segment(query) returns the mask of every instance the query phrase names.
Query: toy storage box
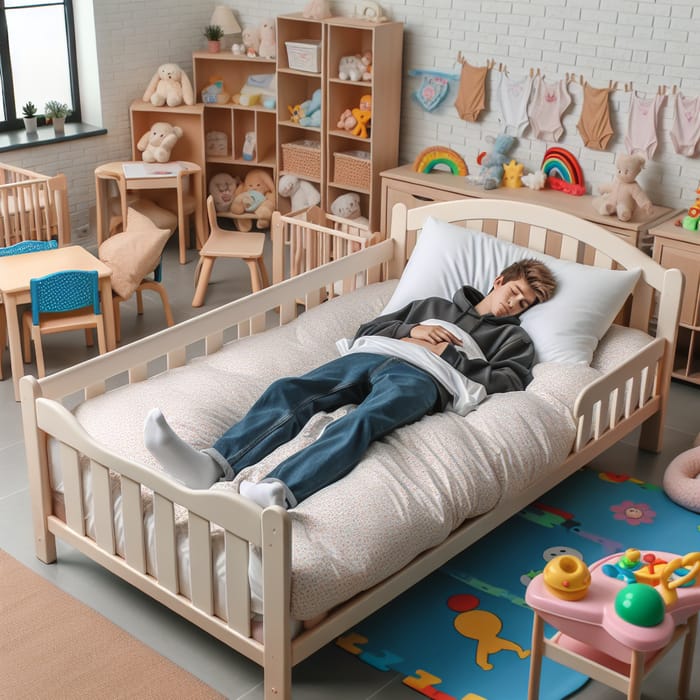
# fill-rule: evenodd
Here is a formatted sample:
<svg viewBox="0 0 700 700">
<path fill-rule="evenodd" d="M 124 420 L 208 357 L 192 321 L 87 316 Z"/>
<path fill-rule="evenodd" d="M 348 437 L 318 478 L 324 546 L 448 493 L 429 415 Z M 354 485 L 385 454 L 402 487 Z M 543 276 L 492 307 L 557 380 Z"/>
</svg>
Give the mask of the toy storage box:
<svg viewBox="0 0 700 700">
<path fill-rule="evenodd" d="M 308 72 L 321 73 L 321 42 L 318 40 L 300 40 L 298 41 L 289 41 L 285 42 L 286 46 L 289 66 L 292 69 Z"/>
<path fill-rule="evenodd" d="M 312 140 L 301 140 L 292 142 L 281 144 L 282 156 L 282 170 L 306 178 L 318 181 L 321 175 L 321 151 L 319 142 Z"/>
<path fill-rule="evenodd" d="M 334 171 L 333 180 L 338 184 L 345 186 L 366 190 L 370 189 L 371 179 L 371 163 L 370 154 L 364 151 L 354 150 L 341 152 L 334 152 Z"/>
</svg>

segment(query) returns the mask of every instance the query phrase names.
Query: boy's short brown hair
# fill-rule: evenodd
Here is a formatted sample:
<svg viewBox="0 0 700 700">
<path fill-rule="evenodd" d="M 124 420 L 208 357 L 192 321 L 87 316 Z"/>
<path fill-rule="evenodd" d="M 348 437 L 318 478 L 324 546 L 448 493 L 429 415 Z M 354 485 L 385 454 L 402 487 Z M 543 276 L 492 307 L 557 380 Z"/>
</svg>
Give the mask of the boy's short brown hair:
<svg viewBox="0 0 700 700">
<path fill-rule="evenodd" d="M 538 303 L 547 302 L 555 292 L 557 284 L 553 274 L 547 265 L 538 259 L 532 258 L 528 258 L 513 263 L 504 269 L 501 273 L 504 282 L 507 282 L 519 279 L 524 279 L 534 292 Z"/>
</svg>

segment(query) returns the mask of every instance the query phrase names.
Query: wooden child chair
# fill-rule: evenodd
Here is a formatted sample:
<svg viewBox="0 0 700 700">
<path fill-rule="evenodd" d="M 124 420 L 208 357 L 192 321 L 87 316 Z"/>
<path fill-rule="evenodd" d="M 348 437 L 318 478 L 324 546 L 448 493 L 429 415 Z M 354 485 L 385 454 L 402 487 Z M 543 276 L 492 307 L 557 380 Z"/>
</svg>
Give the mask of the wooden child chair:
<svg viewBox="0 0 700 700">
<path fill-rule="evenodd" d="M 99 353 L 106 353 L 106 342 L 105 329 L 100 305 L 98 271 L 66 270 L 30 280 L 31 310 L 25 311 L 22 318 L 23 332 L 23 356 L 26 363 L 31 361 L 31 340 L 34 344 L 38 376 L 45 377 L 45 365 L 41 338 L 42 334 L 50 334 L 85 328 L 88 345 L 92 345 L 92 334 L 87 332 L 94 327 L 97 331 Z"/>
</svg>

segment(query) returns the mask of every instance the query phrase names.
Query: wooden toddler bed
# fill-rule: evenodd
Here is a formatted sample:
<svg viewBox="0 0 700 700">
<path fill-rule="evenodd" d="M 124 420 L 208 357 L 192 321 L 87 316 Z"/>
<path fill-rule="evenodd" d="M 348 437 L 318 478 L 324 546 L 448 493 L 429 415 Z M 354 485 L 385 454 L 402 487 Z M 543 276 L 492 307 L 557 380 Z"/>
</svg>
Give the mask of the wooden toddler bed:
<svg viewBox="0 0 700 700">
<path fill-rule="evenodd" d="M 640 447 L 660 449 L 683 282 L 678 270 L 667 270 L 605 230 L 572 216 L 533 205 L 489 200 L 460 200 L 407 211 L 401 203 L 394 208 L 390 238 L 104 355 L 39 380 L 28 375 L 21 380 L 21 397 L 37 556 L 46 563 L 56 561 L 56 536 L 265 668 L 265 698 L 291 698 L 291 668 L 408 588 L 641 425 Z M 193 387 L 225 385 L 226 396 L 238 391 L 249 404 L 268 380 L 244 369 L 249 363 L 265 361 L 261 348 L 279 349 L 269 363 L 284 373 L 295 350 L 307 356 L 319 337 L 317 323 L 333 338 L 307 362 L 326 361 L 338 333 L 352 333 L 359 316 L 374 317 L 404 286 L 415 259 L 406 264 L 419 232 L 436 221 L 466 223 L 496 236 L 564 260 L 588 261 L 598 267 L 642 270 L 617 325 L 607 333 L 596 350 L 593 365 L 544 362 L 536 367 L 532 391 L 496 395 L 466 417 L 446 413 L 428 417 L 372 446 L 365 460 L 349 475 L 288 512 L 274 507 L 263 510 L 238 495 L 234 487 L 191 492 L 145 462 L 138 428 L 144 412 L 160 402 L 191 403 L 178 428 L 195 435 L 208 431 L 214 436 L 232 417 L 215 402 L 209 428 L 205 425 L 203 404 L 211 400 Z M 418 538 L 401 522 L 396 533 L 387 521 L 361 523 L 383 531 L 392 556 L 374 563 L 368 529 L 362 531 L 360 568 L 375 569 L 375 578 L 362 580 L 330 597 L 313 592 L 323 562 L 312 557 L 330 558 L 336 544 L 305 534 L 320 526 L 331 537 L 366 517 L 356 490 L 369 469 L 374 484 L 381 482 L 417 523 L 449 510 L 433 541 L 411 549 Z M 439 442 L 442 430 L 460 429 L 469 420 L 464 450 L 452 440 L 449 467 L 415 457 L 415 445 L 431 437 Z M 319 305 L 325 289 L 378 266 L 401 282 L 379 282 Z M 485 427 L 493 399 L 500 417 L 510 404 L 528 406 L 511 432 L 525 436 L 513 445 L 507 429 L 494 434 Z M 549 459 L 530 465 L 528 430 L 548 447 Z M 443 480 L 462 494 L 451 511 L 436 485 L 421 478 Z M 346 584 L 353 576 L 341 547 L 341 559 L 334 562 Z M 478 476 L 492 459 L 499 461 L 491 479 Z M 475 455 L 462 474 L 452 471 L 469 452 Z M 133 433 L 122 438 L 118 424 L 133 420 Z M 383 455 L 393 455 L 396 464 L 383 471 Z M 320 518 L 323 507 L 335 512 L 333 518 Z M 539 411 L 547 430 L 534 426 Z M 614 360 L 600 358 L 615 345 Z M 188 556 L 181 557 L 180 546 L 186 539 Z M 313 591 L 301 602 L 303 586 Z M 380 513 L 386 502 L 371 505 Z M 559 377 L 550 387 L 546 376 Z M 266 332 L 246 337 L 267 325 Z M 349 487 L 354 501 L 344 499 Z M 396 483 L 414 480 L 414 487 Z"/>
</svg>

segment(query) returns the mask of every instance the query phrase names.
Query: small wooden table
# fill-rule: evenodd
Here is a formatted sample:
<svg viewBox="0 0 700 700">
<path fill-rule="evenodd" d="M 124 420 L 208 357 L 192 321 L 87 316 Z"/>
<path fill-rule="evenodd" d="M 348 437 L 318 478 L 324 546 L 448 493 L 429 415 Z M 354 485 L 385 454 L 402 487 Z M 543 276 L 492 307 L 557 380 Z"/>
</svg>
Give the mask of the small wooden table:
<svg viewBox="0 0 700 700">
<path fill-rule="evenodd" d="M 188 179 L 192 185 L 192 194 L 195 204 L 194 212 L 197 247 L 201 248 L 205 241 L 203 213 L 203 201 L 202 168 L 195 163 L 184 161 L 176 161 L 172 163 L 152 164 L 135 162 L 111 162 L 98 166 L 95 171 L 97 230 L 97 239 L 98 245 L 109 236 L 109 221 L 110 217 L 108 192 L 109 182 L 115 182 L 120 195 L 122 227 L 126 228 L 128 206 L 126 192 L 130 191 L 175 189 L 177 198 L 177 208 L 179 239 L 179 263 L 186 264 L 187 216 L 184 205 L 185 183 Z M 142 166 L 144 170 L 156 170 L 160 167 L 164 172 L 172 169 L 173 173 L 169 175 L 125 176 L 124 165 Z"/>
<path fill-rule="evenodd" d="M 52 273 L 72 269 L 98 272 L 102 312 L 104 317 L 107 351 L 112 350 L 116 347 L 112 295 L 111 278 L 112 270 L 82 246 L 68 246 L 38 252 L 2 257 L 0 259 L 0 292 L 6 311 L 10 357 L 15 400 L 19 401 L 19 378 L 24 375 L 21 336 L 17 305 L 31 302 L 30 287 L 30 280 Z"/>
</svg>

